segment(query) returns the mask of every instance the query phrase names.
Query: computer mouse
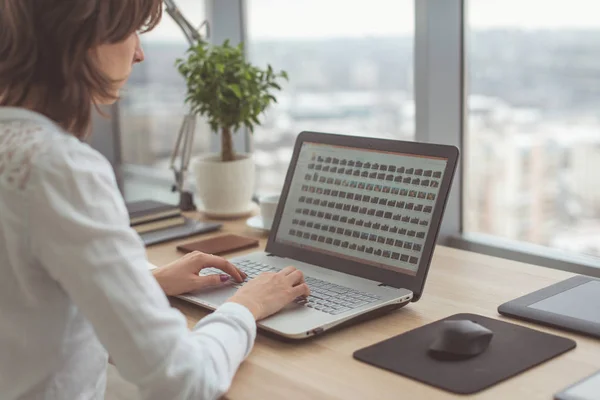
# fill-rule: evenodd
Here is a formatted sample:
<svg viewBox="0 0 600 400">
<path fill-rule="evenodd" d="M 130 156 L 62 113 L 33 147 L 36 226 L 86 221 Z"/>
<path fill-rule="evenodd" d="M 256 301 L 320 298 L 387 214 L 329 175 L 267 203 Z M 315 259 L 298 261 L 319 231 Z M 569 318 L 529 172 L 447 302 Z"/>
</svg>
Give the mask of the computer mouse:
<svg viewBox="0 0 600 400">
<path fill-rule="evenodd" d="M 480 354 L 488 348 L 493 336 L 493 332 L 489 329 L 471 320 L 448 320 L 443 322 L 443 326 L 438 335 L 429 347 L 429 355 L 434 358 L 444 360 L 460 360 L 472 358 Z"/>
</svg>

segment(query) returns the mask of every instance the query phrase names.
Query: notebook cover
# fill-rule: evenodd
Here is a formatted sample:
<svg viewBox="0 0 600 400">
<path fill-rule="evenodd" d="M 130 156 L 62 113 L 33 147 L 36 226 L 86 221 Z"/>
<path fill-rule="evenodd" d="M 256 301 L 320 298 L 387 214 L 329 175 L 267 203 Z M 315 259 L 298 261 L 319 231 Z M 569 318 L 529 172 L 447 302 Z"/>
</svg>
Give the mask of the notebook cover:
<svg viewBox="0 0 600 400">
<path fill-rule="evenodd" d="M 141 200 L 143 201 L 130 202 L 126 204 L 132 226 L 133 225 L 162 218 L 166 218 L 179 215 L 180 211 L 177 206 L 152 200 Z"/>
<path fill-rule="evenodd" d="M 156 221 L 152 221 L 145 223 L 137 224 L 133 226 L 133 229 L 140 234 L 148 232 L 156 231 L 177 226 L 183 225 L 186 223 L 186 219 L 182 216 L 175 217 L 162 219 Z"/>
<path fill-rule="evenodd" d="M 410 331 L 355 352 L 354 357 L 361 361 L 447 391 L 459 394 L 473 394 L 536 366 L 576 347 L 575 340 L 545 333 L 518 325 L 473 314 L 457 314 Z M 429 356 L 428 349 L 442 329 L 442 321 L 467 319 L 478 323 L 493 331 L 494 335 L 488 348 L 481 354 L 473 358 L 460 361 L 439 361 Z"/>
<path fill-rule="evenodd" d="M 256 247 L 259 245 L 259 240 L 257 239 L 230 234 L 225 235 L 184 244 L 177 247 L 178 250 L 186 253 L 194 251 L 198 251 L 209 254 L 220 255 L 232 252 L 249 248 Z"/>
<path fill-rule="evenodd" d="M 185 224 L 183 225 L 173 227 L 151 232 L 140 234 L 140 236 L 145 245 L 148 246 L 173 240 L 180 239 L 204 233 L 212 232 L 220 229 L 223 225 L 216 223 L 209 223 L 185 218 Z"/>
</svg>

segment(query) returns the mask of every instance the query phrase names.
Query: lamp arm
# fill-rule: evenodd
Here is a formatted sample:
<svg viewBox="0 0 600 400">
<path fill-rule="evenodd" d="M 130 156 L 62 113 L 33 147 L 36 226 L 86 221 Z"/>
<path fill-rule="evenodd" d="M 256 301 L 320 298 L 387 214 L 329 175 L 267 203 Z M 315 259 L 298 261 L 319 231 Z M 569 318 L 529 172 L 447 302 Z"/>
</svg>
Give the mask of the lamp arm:
<svg viewBox="0 0 600 400">
<path fill-rule="evenodd" d="M 193 195 L 184 188 L 186 174 L 190 163 L 196 124 L 196 116 L 191 113 L 185 116 L 179 132 L 176 141 L 171 157 L 170 164 L 170 168 L 174 171 L 175 179 L 173 190 L 180 193 L 180 207 L 182 211 L 192 211 L 196 208 L 193 201 Z M 209 23 L 205 20 L 197 30 L 183 15 L 173 0 L 164 0 L 165 7 L 168 14 L 180 28 L 190 46 L 192 46 L 203 39 L 199 32 L 204 26 L 206 29 L 206 37 L 210 36 Z M 178 156 L 180 159 L 180 165 L 179 169 L 175 166 Z"/>
<path fill-rule="evenodd" d="M 168 14 L 176 23 L 182 31 L 186 38 L 190 46 L 197 42 L 202 40 L 202 36 L 200 35 L 199 31 L 202 27 L 206 26 L 207 32 L 207 37 L 210 35 L 208 21 L 205 20 L 198 29 L 194 28 L 194 27 L 185 17 L 181 12 L 173 0 L 164 0 L 165 7 Z"/>
</svg>

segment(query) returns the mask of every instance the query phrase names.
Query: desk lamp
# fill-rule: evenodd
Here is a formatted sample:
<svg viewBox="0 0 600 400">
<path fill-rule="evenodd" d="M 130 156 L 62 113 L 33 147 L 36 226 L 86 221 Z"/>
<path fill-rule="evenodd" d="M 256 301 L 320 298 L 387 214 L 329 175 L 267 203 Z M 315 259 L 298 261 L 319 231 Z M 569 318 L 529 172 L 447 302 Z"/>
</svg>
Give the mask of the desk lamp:
<svg viewBox="0 0 600 400">
<path fill-rule="evenodd" d="M 179 204 L 179 208 L 183 211 L 195 211 L 196 207 L 193 199 L 193 195 L 190 191 L 186 191 L 184 186 L 186 173 L 187 173 L 190 161 L 196 125 L 196 114 L 188 113 L 184 118 L 176 140 L 176 143 L 171 156 L 170 167 L 174 172 L 175 182 L 172 188 L 173 192 L 179 192 L 180 197 Z M 168 14 L 176 23 L 182 31 L 190 46 L 203 39 L 199 32 L 206 25 L 207 37 L 209 36 L 209 26 L 208 21 L 204 21 L 197 30 L 192 24 L 185 18 L 173 0 L 164 0 L 165 9 Z M 180 158 L 179 168 L 176 164 L 178 154 Z"/>
</svg>

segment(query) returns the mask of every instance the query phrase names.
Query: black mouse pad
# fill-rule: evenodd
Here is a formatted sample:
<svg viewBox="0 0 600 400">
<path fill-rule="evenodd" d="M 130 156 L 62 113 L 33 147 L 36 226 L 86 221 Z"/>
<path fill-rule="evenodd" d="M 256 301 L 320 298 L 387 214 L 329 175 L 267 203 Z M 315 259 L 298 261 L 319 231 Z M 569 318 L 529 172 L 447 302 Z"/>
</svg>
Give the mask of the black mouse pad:
<svg viewBox="0 0 600 400">
<path fill-rule="evenodd" d="M 472 394 L 487 388 L 568 351 L 576 347 L 575 341 L 562 337 L 541 332 L 517 325 L 474 314 L 457 314 L 418 328 L 354 352 L 354 358 L 364 362 L 457 394 Z M 489 346 L 484 352 L 473 358 L 459 361 L 439 361 L 428 354 L 429 347 L 441 331 L 445 320 L 464 320 L 471 320 L 491 330 L 494 334 Z"/>
</svg>

